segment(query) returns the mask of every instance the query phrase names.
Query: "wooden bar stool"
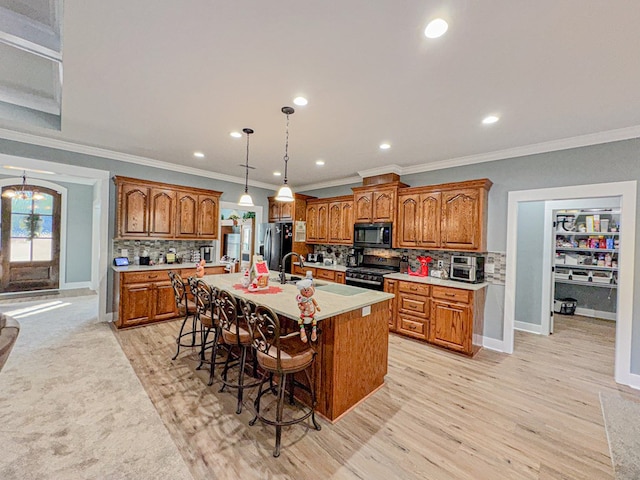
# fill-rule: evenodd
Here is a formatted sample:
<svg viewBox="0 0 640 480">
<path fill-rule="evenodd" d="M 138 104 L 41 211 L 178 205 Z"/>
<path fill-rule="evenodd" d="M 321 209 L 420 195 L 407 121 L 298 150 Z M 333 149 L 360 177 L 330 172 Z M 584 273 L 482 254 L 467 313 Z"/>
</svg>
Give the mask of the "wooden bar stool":
<svg viewBox="0 0 640 480">
<path fill-rule="evenodd" d="M 299 423 L 310 417 L 314 428 L 319 431 L 322 427 L 316 422 L 315 415 L 316 398 L 315 389 L 315 375 L 314 371 L 316 352 L 309 344 L 301 341 L 298 331 L 287 333 L 281 327 L 279 318 L 275 312 L 266 306 L 258 306 L 256 310 L 251 323 L 254 339 L 253 343 L 258 363 L 263 371 L 262 379 L 254 402 L 255 416 L 249 424 L 253 426 L 258 419 L 264 423 L 276 426 L 276 438 L 273 456 L 278 457 L 280 453 L 282 427 Z M 311 406 L 299 406 L 299 415 L 289 420 L 283 420 L 283 415 L 287 382 L 289 375 L 291 378 L 290 403 L 294 403 L 293 392 L 294 384 L 308 391 L 311 396 Z M 264 385 L 268 380 L 272 381 L 276 376 L 277 386 L 277 400 L 275 418 L 261 410 L 261 399 L 263 395 L 273 391 L 273 388 L 263 390 Z M 309 386 L 296 382 L 293 378 L 293 374 L 304 371 Z"/>
<path fill-rule="evenodd" d="M 178 336 L 176 337 L 177 349 L 175 354 L 172 358 L 173 361 L 178 357 L 181 347 L 200 347 L 202 344 L 202 338 L 198 342 L 197 337 L 198 334 L 203 335 L 203 330 L 199 327 L 196 311 L 196 306 L 194 302 L 188 298 L 188 292 L 185 283 L 179 274 L 173 271 L 169 271 L 168 274 L 170 278 L 174 292 L 175 300 L 179 314 L 184 316 Z M 191 318 L 191 330 L 184 332 L 187 325 L 189 318 Z"/>
<path fill-rule="evenodd" d="M 219 294 L 218 311 L 220 322 L 222 337 L 229 350 L 222 375 L 222 385 L 220 392 L 224 391 L 225 387 L 237 388 L 237 414 L 241 413 L 244 389 L 257 386 L 259 382 L 245 383 L 245 371 L 247 356 L 251 351 L 253 338 L 247 321 L 250 317 L 244 314 L 256 308 L 253 303 L 244 301 L 240 304 L 231 293 L 221 289 Z M 237 379 L 229 380 L 229 371 L 237 365 L 238 373 Z M 257 369 L 254 364 L 254 376 Z M 233 352 L 235 352 L 235 362 L 232 361 L 234 357 Z"/>
</svg>

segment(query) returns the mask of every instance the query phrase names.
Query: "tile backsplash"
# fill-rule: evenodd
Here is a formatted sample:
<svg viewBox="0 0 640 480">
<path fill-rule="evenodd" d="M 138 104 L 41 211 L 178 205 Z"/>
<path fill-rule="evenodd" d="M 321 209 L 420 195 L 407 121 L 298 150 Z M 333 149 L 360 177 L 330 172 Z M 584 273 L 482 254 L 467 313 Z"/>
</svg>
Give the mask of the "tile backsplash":
<svg viewBox="0 0 640 480">
<path fill-rule="evenodd" d="M 134 260 L 136 256 L 141 256 L 145 250 L 149 253 L 150 259 L 155 263 L 158 259 L 161 253 L 166 254 L 170 248 L 175 248 L 177 257 L 184 263 L 191 263 L 196 261 L 195 253 L 199 257 L 199 247 L 204 246 L 212 246 L 217 250 L 217 241 L 177 240 L 164 240 L 156 239 L 134 240 L 129 239 L 127 240 L 113 240 L 113 256 L 122 256 L 122 249 L 127 250 L 127 256 L 131 264 L 134 264 Z"/>
<path fill-rule="evenodd" d="M 488 273 L 485 267 L 485 281 L 492 284 L 505 285 L 506 263 L 506 254 L 503 252 L 489 252 L 481 254 L 465 252 L 418 250 L 420 249 L 382 249 L 364 248 L 364 255 L 388 256 L 399 257 L 406 254 L 408 256 L 410 265 L 413 271 L 419 268 L 418 256 L 429 256 L 433 258 L 433 262 L 430 268 L 434 268 L 437 264 L 438 260 L 442 260 L 446 271 L 450 271 L 450 255 L 457 254 L 479 256 L 485 257 L 485 264 L 494 264 L 494 273 Z M 314 245 L 314 253 L 322 253 L 327 258 L 333 258 L 338 265 L 346 265 L 347 254 L 350 247 L 346 246 L 324 245 Z"/>
</svg>

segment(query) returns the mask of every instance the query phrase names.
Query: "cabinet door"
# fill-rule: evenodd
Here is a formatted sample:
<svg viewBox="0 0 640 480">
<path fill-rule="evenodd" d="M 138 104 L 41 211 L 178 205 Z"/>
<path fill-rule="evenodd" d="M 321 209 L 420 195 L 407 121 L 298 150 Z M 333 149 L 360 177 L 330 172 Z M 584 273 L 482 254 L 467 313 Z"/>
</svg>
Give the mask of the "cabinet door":
<svg viewBox="0 0 640 480">
<path fill-rule="evenodd" d="M 281 203 L 276 201 L 272 199 L 269 199 L 269 211 L 268 218 L 270 223 L 276 222 L 280 220 L 280 209 Z"/>
<path fill-rule="evenodd" d="M 353 216 L 353 202 L 351 201 L 342 202 L 341 210 L 342 209 L 341 225 L 342 231 L 341 238 L 343 243 L 351 245 L 353 244 L 353 239 L 354 231 L 353 227 L 354 223 Z"/>
<path fill-rule="evenodd" d="M 477 189 L 466 189 L 450 192 L 443 192 L 442 197 L 442 226 L 441 224 L 442 247 L 448 249 L 471 250 L 480 248 L 480 223 L 482 219 L 480 217 L 480 191 Z"/>
<path fill-rule="evenodd" d="M 198 195 L 198 206 L 197 210 L 198 226 L 198 238 L 217 239 L 218 235 L 218 224 L 219 210 L 218 197 L 216 196 L 204 195 Z"/>
<path fill-rule="evenodd" d="M 172 238 L 174 234 L 175 202 L 176 194 L 174 191 L 168 189 L 150 188 L 150 220 L 149 235 L 161 238 Z"/>
<path fill-rule="evenodd" d="M 196 194 L 188 192 L 178 191 L 177 194 L 177 215 L 176 236 L 183 237 L 196 238 L 198 230 L 197 219 L 197 211 L 198 199 Z"/>
<path fill-rule="evenodd" d="M 154 315 L 153 320 L 161 320 L 173 318 L 178 316 L 178 311 L 176 306 L 173 288 L 170 281 L 168 282 L 159 282 L 154 284 L 154 293 L 153 297 L 154 305 Z"/>
<path fill-rule="evenodd" d="M 383 190 L 381 191 L 374 191 L 372 197 L 373 208 L 372 215 L 372 223 L 387 222 L 393 222 L 395 217 L 395 205 L 396 195 L 394 190 Z"/>
<path fill-rule="evenodd" d="M 439 248 L 441 245 L 441 192 L 434 192 L 420 195 L 419 223 L 417 243 L 420 247 L 429 248 Z"/>
<path fill-rule="evenodd" d="M 341 243 L 343 240 L 343 233 L 344 227 L 342 223 L 342 202 L 330 202 L 328 209 L 329 213 L 328 214 L 329 222 L 328 231 L 329 231 L 328 238 L 328 243 Z"/>
<path fill-rule="evenodd" d="M 327 243 L 328 237 L 328 203 L 322 203 L 317 205 L 317 236 L 316 240 L 321 243 Z"/>
<path fill-rule="evenodd" d="M 371 223 L 372 215 L 373 212 L 372 207 L 372 192 L 365 192 L 361 193 L 354 194 L 354 222 L 359 223 Z"/>
<path fill-rule="evenodd" d="M 335 281 L 336 283 L 345 284 L 346 282 L 346 276 L 345 272 L 336 272 L 335 275 Z"/>
<path fill-rule="evenodd" d="M 420 224 L 420 211 L 421 207 L 420 200 L 420 195 L 416 194 L 410 195 L 400 195 L 398 202 L 399 206 L 398 219 L 398 225 L 397 232 L 394 232 L 398 247 L 412 247 L 414 248 L 418 246 Z"/>
<path fill-rule="evenodd" d="M 319 279 L 327 280 L 333 282 L 335 281 L 336 276 L 336 272 L 332 270 L 317 268 L 315 277 Z"/>
<path fill-rule="evenodd" d="M 430 302 L 432 306 L 431 323 L 429 331 L 429 342 L 454 350 L 468 354 L 472 353 L 471 323 L 472 319 L 471 307 L 467 306 L 453 304 L 434 299 Z"/>
<path fill-rule="evenodd" d="M 395 297 L 389 300 L 389 315 L 388 322 L 390 331 L 396 331 L 396 320 L 397 290 L 397 280 L 385 279 L 384 282 L 384 291 L 396 295 Z"/>
<path fill-rule="evenodd" d="M 308 204 L 306 211 L 306 241 L 310 243 L 315 243 L 318 237 L 317 226 L 317 204 Z"/>
<path fill-rule="evenodd" d="M 118 320 L 118 327 L 126 327 L 150 322 L 153 319 L 154 295 L 153 283 L 143 283 L 141 284 L 129 284 L 123 285 L 120 298 L 121 306 L 120 318 Z"/>
<path fill-rule="evenodd" d="M 295 201 L 293 202 L 281 202 L 280 209 L 280 221 L 292 221 L 294 218 L 295 205 Z"/>
<path fill-rule="evenodd" d="M 119 206 L 120 222 L 120 236 L 125 237 L 147 237 L 149 234 L 149 188 L 132 184 L 123 184 L 119 196 L 120 202 Z"/>
</svg>

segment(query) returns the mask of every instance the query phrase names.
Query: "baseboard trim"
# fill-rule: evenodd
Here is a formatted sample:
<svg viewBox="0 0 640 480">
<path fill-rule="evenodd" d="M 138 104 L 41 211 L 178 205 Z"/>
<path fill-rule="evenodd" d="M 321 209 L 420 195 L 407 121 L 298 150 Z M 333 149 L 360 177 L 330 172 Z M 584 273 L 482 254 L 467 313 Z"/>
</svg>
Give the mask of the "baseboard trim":
<svg viewBox="0 0 640 480">
<path fill-rule="evenodd" d="M 595 318 L 610 320 L 615 321 L 616 319 L 616 312 L 608 312 L 591 309 L 577 307 L 575 313 L 579 315 Z"/>
<path fill-rule="evenodd" d="M 482 336 L 482 343 L 483 347 L 492 350 L 500 352 L 505 352 L 504 341 L 488 337 Z"/>
<path fill-rule="evenodd" d="M 640 375 L 630 373 L 629 376 L 629 385 L 630 387 L 635 389 L 640 390 Z"/>
<path fill-rule="evenodd" d="M 60 290 L 82 289 L 92 289 L 92 285 L 91 282 L 70 282 L 72 283 L 67 283 L 63 284 L 60 286 Z"/>
<path fill-rule="evenodd" d="M 524 331 L 530 333 L 541 334 L 542 332 L 542 327 L 541 325 L 531 324 L 526 322 L 516 321 L 514 323 L 514 328 L 515 330 Z"/>
</svg>

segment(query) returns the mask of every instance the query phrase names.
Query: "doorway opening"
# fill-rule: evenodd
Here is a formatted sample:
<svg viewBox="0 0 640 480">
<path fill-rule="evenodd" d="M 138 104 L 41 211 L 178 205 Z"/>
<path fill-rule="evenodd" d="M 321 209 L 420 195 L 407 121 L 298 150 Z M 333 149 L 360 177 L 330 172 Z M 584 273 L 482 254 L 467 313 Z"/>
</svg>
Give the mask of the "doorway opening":
<svg viewBox="0 0 640 480">
<path fill-rule="evenodd" d="M 622 384 L 632 385 L 635 381 L 631 371 L 631 356 L 633 305 L 633 271 L 635 263 L 635 236 L 637 181 L 622 182 L 509 192 L 508 205 L 507 240 L 507 259 L 503 340 L 503 351 L 513 354 L 516 303 L 517 268 L 518 264 L 518 238 L 519 206 L 527 202 L 547 202 L 578 199 L 611 197 L 618 198 L 620 202 L 620 222 L 624 227 L 619 234 L 620 248 L 620 256 L 626 260 L 618 266 L 618 287 L 615 358 L 615 381 Z M 543 304 L 550 305 L 551 257 L 550 252 L 543 260 L 545 264 L 542 276 L 543 280 L 537 288 L 547 297 Z M 550 229 L 548 233 L 545 238 L 550 238 Z"/>
</svg>

